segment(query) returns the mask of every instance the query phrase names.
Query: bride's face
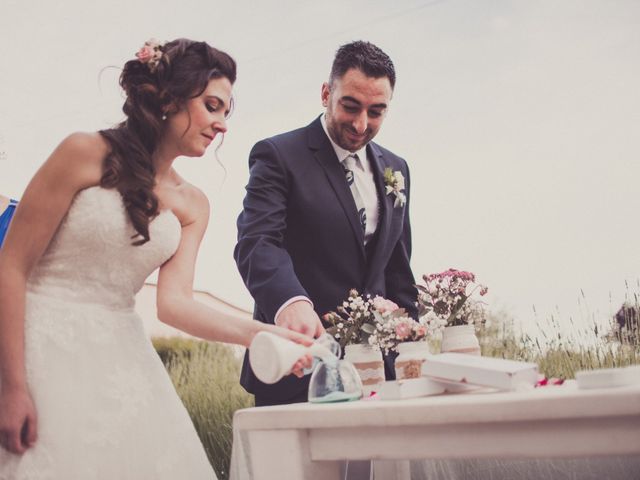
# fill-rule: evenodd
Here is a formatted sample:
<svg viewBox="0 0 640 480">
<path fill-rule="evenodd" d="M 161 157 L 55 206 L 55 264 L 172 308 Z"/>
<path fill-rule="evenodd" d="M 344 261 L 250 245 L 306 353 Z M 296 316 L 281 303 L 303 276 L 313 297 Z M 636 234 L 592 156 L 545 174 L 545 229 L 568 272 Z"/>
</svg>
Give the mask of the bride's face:
<svg viewBox="0 0 640 480">
<path fill-rule="evenodd" d="M 202 156 L 216 136 L 227 131 L 226 119 L 230 111 L 232 95 L 232 86 L 228 79 L 223 77 L 210 80 L 202 94 L 197 97 L 190 99 L 174 113 L 170 113 L 167 117 L 167 123 L 164 140 L 165 144 L 176 146 L 177 155 L 196 157 Z"/>
</svg>

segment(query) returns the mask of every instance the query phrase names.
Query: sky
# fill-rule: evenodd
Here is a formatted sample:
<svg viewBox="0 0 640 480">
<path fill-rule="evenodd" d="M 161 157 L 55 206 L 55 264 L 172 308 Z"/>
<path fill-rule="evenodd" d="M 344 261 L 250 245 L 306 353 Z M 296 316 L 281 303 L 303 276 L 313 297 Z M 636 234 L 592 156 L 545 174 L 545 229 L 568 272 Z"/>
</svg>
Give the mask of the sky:
<svg viewBox="0 0 640 480">
<path fill-rule="evenodd" d="M 195 286 L 248 309 L 253 305 L 233 262 L 237 218 L 248 177 L 247 154 L 257 140 L 308 124 L 321 113 L 320 90 L 328 75 L 334 52 L 341 44 L 358 39 L 370 40 L 388 53 L 395 63 L 398 79 L 389 112 L 376 141 L 408 160 L 411 171 L 412 267 L 416 277 L 452 267 L 471 271 L 491 290 L 486 299 L 492 310 L 505 312 L 527 331 L 552 317 L 566 323 L 570 319 L 604 322 L 626 297 L 640 291 L 640 224 L 638 220 L 640 161 L 640 2 L 633 0 L 402 0 L 313 1 L 309 0 L 222 1 L 113 0 L 109 2 L 2 0 L 0 12 L 0 193 L 19 198 L 29 179 L 53 149 L 69 132 L 105 129 L 121 120 L 122 95 L 117 84 L 119 69 L 149 37 L 165 40 L 181 37 L 203 40 L 231 54 L 238 62 L 238 80 L 234 89 L 236 107 L 217 160 L 212 148 L 204 157 L 178 159 L 176 169 L 209 196 L 213 211 L 197 265 Z"/>
</svg>

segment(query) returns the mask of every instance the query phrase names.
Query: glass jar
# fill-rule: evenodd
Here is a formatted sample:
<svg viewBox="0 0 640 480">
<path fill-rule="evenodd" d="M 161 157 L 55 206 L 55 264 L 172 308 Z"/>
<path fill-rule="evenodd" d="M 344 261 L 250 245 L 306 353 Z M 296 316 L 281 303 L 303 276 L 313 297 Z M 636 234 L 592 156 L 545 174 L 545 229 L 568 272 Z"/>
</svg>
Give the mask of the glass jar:
<svg viewBox="0 0 640 480">
<path fill-rule="evenodd" d="M 345 349 L 345 359 L 354 365 L 362 381 L 364 397 L 368 397 L 373 391 L 377 391 L 377 387 L 385 382 L 384 364 L 381 350 L 377 345 L 361 344 L 355 344 L 351 345 L 347 345 Z"/>
<path fill-rule="evenodd" d="M 315 349 L 325 353 L 324 357 L 330 352 L 336 358 L 340 358 L 342 350 L 340 345 L 333 336 L 327 333 L 324 333 L 314 340 L 314 347 Z M 314 354 L 313 361 L 311 367 L 303 370 L 303 374 L 305 375 L 312 374 L 321 361 L 327 361 L 322 355 Z M 324 347 L 328 350 L 323 350 L 322 347 Z M 320 349 L 316 347 L 321 346 Z"/>
<path fill-rule="evenodd" d="M 363 388 L 361 380 L 355 367 L 349 361 L 343 360 L 338 360 L 336 357 L 320 362 L 311 375 L 308 394 L 308 401 L 314 403 L 323 403 L 358 400 L 363 396 Z"/>
<path fill-rule="evenodd" d="M 429 347 L 426 341 L 416 341 L 412 342 L 405 342 L 398 344 L 397 349 L 399 354 L 395 361 L 395 371 L 397 380 L 401 380 L 413 378 L 418 378 L 422 376 L 422 365 L 431 354 Z"/>
</svg>

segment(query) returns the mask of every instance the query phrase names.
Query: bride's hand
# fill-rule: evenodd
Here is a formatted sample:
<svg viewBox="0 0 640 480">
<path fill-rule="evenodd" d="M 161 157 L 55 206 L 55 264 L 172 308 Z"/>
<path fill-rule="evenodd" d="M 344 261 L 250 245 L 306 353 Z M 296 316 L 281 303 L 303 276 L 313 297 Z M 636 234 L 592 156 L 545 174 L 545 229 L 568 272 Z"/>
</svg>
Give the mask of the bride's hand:
<svg viewBox="0 0 640 480">
<path fill-rule="evenodd" d="M 313 344 L 313 338 L 295 331 L 273 325 L 265 325 L 265 326 L 269 332 L 305 346 L 309 346 Z M 311 354 L 306 354 L 297 361 L 292 368 L 291 373 L 300 378 L 304 376 L 303 370 L 311 367 L 313 362 L 313 358 Z"/>
<path fill-rule="evenodd" d="M 34 445 L 37 439 L 37 416 L 35 407 L 32 398 L 28 391 L 21 389 L 4 389 L 0 394 L 0 446 L 5 449 L 15 454 L 23 454 L 26 450 Z"/>
</svg>

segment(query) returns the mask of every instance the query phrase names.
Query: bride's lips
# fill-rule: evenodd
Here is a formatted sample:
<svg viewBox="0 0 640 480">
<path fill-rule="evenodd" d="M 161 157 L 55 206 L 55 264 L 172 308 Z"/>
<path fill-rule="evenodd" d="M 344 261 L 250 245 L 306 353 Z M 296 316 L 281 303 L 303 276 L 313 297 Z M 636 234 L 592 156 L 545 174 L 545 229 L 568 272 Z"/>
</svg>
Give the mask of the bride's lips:
<svg viewBox="0 0 640 480">
<path fill-rule="evenodd" d="M 209 140 L 209 143 L 213 141 L 214 137 L 213 135 L 205 134 L 204 133 L 201 135 Z"/>
</svg>

